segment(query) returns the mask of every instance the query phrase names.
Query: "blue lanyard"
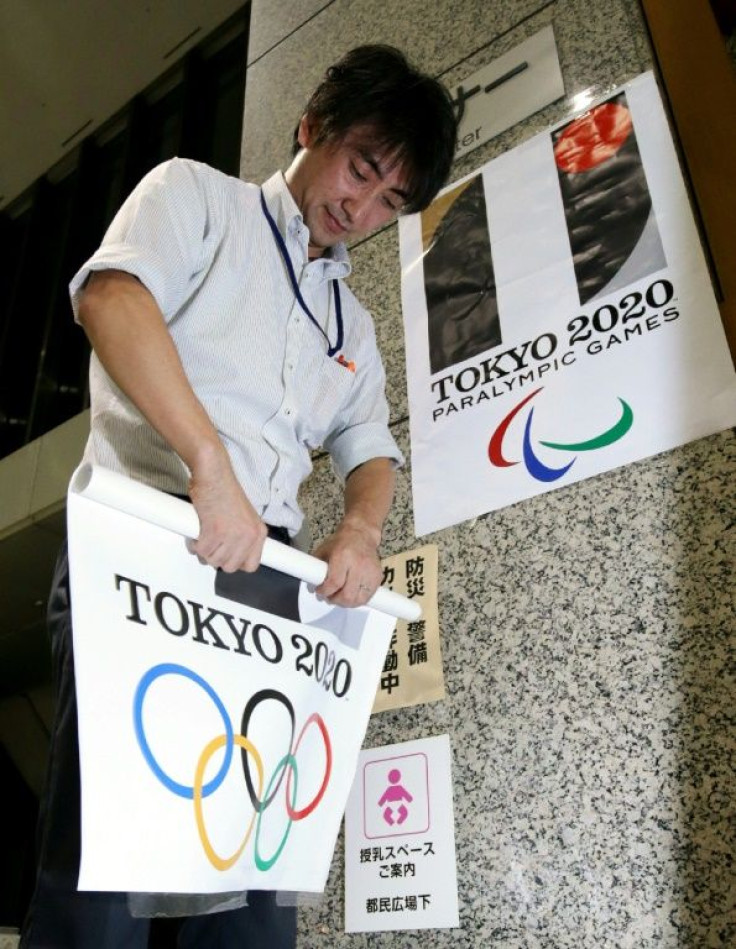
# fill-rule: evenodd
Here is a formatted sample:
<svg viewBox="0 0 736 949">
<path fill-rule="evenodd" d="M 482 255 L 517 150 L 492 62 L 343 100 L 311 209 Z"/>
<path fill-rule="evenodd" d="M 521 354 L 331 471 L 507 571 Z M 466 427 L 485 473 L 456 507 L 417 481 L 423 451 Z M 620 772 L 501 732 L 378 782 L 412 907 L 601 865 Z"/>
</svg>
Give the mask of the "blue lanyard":
<svg viewBox="0 0 736 949">
<path fill-rule="evenodd" d="M 330 281 L 332 285 L 335 303 L 335 310 L 337 329 L 337 336 L 335 345 L 331 346 L 329 338 L 307 305 L 300 292 L 293 265 L 284 240 L 274 220 L 267 207 L 262 190 L 260 196 L 262 210 L 269 224 L 275 240 L 287 269 L 296 299 L 302 309 L 327 342 L 327 355 L 332 358 L 342 349 L 343 339 L 343 325 L 341 303 L 338 281 L 334 279 Z"/>
</svg>

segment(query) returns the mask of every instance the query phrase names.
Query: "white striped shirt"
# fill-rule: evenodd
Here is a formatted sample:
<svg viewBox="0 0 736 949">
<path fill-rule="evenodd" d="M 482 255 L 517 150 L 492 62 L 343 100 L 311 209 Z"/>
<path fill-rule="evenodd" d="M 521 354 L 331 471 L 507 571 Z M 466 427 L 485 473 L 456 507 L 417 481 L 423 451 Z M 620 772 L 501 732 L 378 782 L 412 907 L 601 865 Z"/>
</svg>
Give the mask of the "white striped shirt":
<svg viewBox="0 0 736 949">
<path fill-rule="evenodd" d="M 70 290 L 75 318 L 83 285 L 93 270 L 118 269 L 135 275 L 151 292 L 163 314 L 192 388 L 219 432 L 244 491 L 265 522 L 297 532 L 303 519 L 296 497 L 300 485 L 312 470 L 310 451 L 325 446 L 340 478 L 362 463 L 378 456 L 404 461 L 388 429 L 388 410 L 384 393 L 385 378 L 370 317 L 343 282 L 351 270 L 345 246 L 337 245 L 328 257 L 308 261 L 308 230 L 280 172 L 262 185 L 266 203 L 286 243 L 303 298 L 333 345 L 337 333 L 330 280 L 339 278 L 344 328 L 343 356 L 355 364 L 355 373 L 327 355 L 327 341 L 300 308 L 278 247 L 260 205 L 260 189 L 193 161 L 174 159 L 155 168 L 138 185 L 116 216 L 97 251 L 72 279 Z M 91 431 L 83 460 L 110 468 L 164 491 L 186 495 L 189 473 L 185 465 L 108 376 L 94 353 L 90 365 Z"/>
</svg>

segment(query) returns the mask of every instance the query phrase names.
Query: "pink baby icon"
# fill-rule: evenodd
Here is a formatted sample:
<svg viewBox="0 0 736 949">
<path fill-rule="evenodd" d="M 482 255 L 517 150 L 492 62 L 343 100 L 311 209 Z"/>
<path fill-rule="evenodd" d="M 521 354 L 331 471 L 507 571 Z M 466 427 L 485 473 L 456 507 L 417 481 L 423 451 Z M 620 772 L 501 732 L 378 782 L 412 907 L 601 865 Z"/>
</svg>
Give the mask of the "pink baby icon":
<svg viewBox="0 0 736 949">
<path fill-rule="evenodd" d="M 393 769 L 388 773 L 388 778 L 390 785 L 385 791 L 378 802 L 379 808 L 388 802 L 395 802 L 405 800 L 411 803 L 413 799 L 411 795 L 399 782 L 401 778 L 401 772 L 397 769 Z M 398 810 L 398 817 L 396 821 L 394 818 L 394 810 L 390 803 L 388 803 L 383 812 L 383 818 L 387 824 L 392 825 L 396 823 L 401 824 L 405 821 L 408 815 L 408 808 L 402 803 Z"/>
</svg>

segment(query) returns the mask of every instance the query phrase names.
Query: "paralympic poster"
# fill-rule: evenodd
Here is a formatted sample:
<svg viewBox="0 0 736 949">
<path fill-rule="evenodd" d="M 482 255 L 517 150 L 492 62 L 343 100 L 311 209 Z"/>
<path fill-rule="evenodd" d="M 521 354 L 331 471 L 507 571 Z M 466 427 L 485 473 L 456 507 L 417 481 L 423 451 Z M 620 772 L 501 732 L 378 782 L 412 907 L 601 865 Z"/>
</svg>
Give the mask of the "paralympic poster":
<svg viewBox="0 0 736 949">
<path fill-rule="evenodd" d="M 79 889 L 150 893 L 215 894 L 257 889 L 321 892 L 325 885 L 341 821 L 395 619 L 371 608 L 339 609 L 317 599 L 305 583 L 262 565 L 255 574 L 225 574 L 201 563 L 187 550 L 183 536 L 70 490 L 67 508 L 82 788 L 82 850 Z M 152 493 L 192 511 L 190 505 Z"/>
<path fill-rule="evenodd" d="M 681 445 L 736 425 L 736 378 L 666 117 L 653 74 L 645 73 L 591 106 L 588 110 L 491 161 L 471 175 L 445 189 L 424 213 L 405 216 L 399 223 L 411 443 L 413 497 L 416 534 L 420 536 Z"/>
</svg>

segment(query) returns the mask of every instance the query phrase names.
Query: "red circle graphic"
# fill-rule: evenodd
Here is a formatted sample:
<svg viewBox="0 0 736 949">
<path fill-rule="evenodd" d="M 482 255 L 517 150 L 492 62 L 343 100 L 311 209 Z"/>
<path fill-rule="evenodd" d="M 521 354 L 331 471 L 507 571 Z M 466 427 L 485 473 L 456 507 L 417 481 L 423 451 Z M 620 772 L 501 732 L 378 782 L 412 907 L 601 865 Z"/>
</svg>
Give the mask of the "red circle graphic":
<svg viewBox="0 0 736 949">
<path fill-rule="evenodd" d="M 632 130 L 633 125 L 630 112 L 626 107 L 612 103 L 604 103 L 592 109 L 568 125 L 562 133 L 554 147 L 555 160 L 559 169 L 568 173 L 577 173 L 587 171 L 599 165 L 613 156 L 625 142 Z"/>
</svg>

